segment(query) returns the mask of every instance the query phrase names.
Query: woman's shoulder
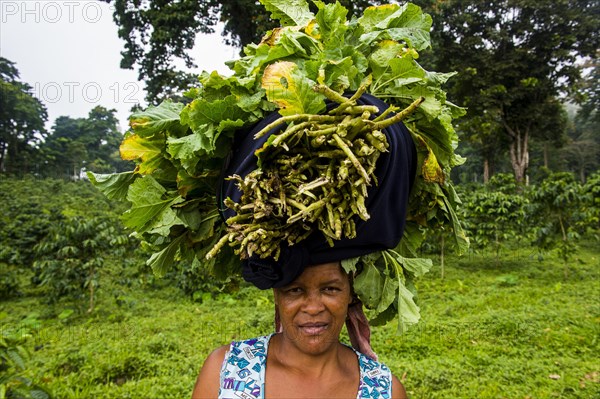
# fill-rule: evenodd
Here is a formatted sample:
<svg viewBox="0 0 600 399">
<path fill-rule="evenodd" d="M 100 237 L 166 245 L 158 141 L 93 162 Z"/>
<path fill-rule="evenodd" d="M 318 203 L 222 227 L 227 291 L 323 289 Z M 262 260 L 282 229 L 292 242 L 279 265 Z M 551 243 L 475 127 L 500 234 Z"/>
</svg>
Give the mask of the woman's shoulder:
<svg viewBox="0 0 600 399">
<path fill-rule="evenodd" d="M 392 398 L 390 399 L 407 399 L 407 394 L 405 389 L 403 385 L 398 378 L 394 375 L 392 375 Z"/>
<path fill-rule="evenodd" d="M 213 399 L 218 397 L 220 385 L 220 373 L 223 361 L 231 345 L 224 345 L 211 352 L 205 360 L 197 379 L 192 396 L 192 399 Z"/>
<path fill-rule="evenodd" d="M 260 360 L 265 358 L 268 344 L 271 335 L 267 335 L 238 341 L 234 341 L 227 345 L 224 345 L 216 349 L 208 355 L 202 367 L 198 376 L 192 397 L 193 399 L 218 398 L 221 380 L 221 373 L 223 369 L 225 361 L 231 362 L 236 367 L 245 367 L 252 363 L 252 359 Z M 228 364 L 227 367 L 234 367 Z"/>
</svg>

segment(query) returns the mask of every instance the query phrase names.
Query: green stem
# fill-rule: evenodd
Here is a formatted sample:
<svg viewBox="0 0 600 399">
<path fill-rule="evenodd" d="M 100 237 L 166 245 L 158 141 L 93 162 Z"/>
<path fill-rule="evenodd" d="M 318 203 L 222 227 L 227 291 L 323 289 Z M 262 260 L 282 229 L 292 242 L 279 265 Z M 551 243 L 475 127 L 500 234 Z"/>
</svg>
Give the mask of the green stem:
<svg viewBox="0 0 600 399">
<path fill-rule="evenodd" d="M 287 123 L 298 121 L 307 121 L 329 123 L 334 122 L 338 122 L 343 119 L 338 116 L 324 115 L 302 114 L 295 115 L 290 115 L 279 118 L 262 129 L 262 130 L 255 134 L 254 138 L 257 139 L 261 137 L 273 128 L 277 127 L 282 124 Z"/>
<path fill-rule="evenodd" d="M 301 123 L 287 128 L 284 132 L 280 134 L 272 141 L 271 145 L 273 146 L 277 146 L 279 145 L 285 140 L 295 133 L 309 126 L 310 126 L 311 122 L 303 122 Z"/>
<path fill-rule="evenodd" d="M 212 258 L 218 254 L 218 253 L 222 248 L 229 240 L 232 234 L 228 233 L 221 237 L 221 238 L 206 255 L 205 258 L 208 260 L 212 259 Z"/>
<path fill-rule="evenodd" d="M 303 194 L 307 191 L 309 191 L 322 186 L 328 184 L 329 182 L 326 177 L 321 177 L 311 182 L 303 184 L 298 188 L 298 194 Z"/>
<path fill-rule="evenodd" d="M 357 90 L 349 99 L 345 99 L 345 101 L 340 102 L 339 106 L 328 113 L 332 114 L 338 114 L 342 112 L 347 108 L 355 105 L 357 100 L 364 94 L 372 82 L 372 75 L 368 75 L 363 81 L 360 86 Z"/>
<path fill-rule="evenodd" d="M 399 108 L 395 106 L 389 106 L 386 110 L 379 115 L 372 121 L 377 122 L 378 122 L 386 118 L 390 113 L 395 112 L 399 110 Z"/>
<path fill-rule="evenodd" d="M 368 185 L 370 182 L 370 178 L 365 170 L 352 151 L 348 146 L 342 139 L 338 134 L 332 134 L 334 139 L 337 144 L 342 150 L 350 160 L 357 171 L 365 180 Z"/>
<path fill-rule="evenodd" d="M 424 97 L 420 97 L 403 110 L 392 117 L 386 119 L 378 122 L 367 121 L 369 125 L 370 123 L 373 130 L 381 130 L 401 121 L 413 112 L 426 99 Z"/>
<path fill-rule="evenodd" d="M 334 193 L 332 192 L 326 197 L 320 200 L 313 203 L 307 207 L 303 210 L 290 217 L 287 221 L 288 224 L 293 224 L 293 223 L 310 215 L 311 212 L 316 211 L 320 208 L 325 206 L 328 201 L 330 200 Z"/>
<path fill-rule="evenodd" d="M 314 91 L 323 95 L 330 100 L 335 102 L 339 104 L 343 104 L 349 101 L 349 99 L 343 96 L 325 85 L 317 85 L 313 87 Z"/>
</svg>

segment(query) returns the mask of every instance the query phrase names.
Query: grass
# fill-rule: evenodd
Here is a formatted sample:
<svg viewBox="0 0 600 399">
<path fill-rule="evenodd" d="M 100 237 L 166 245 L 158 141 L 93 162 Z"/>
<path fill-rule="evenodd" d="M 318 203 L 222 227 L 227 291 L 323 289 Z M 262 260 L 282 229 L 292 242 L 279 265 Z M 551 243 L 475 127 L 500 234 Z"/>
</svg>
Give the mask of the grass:
<svg viewBox="0 0 600 399">
<path fill-rule="evenodd" d="M 418 283 L 422 321 L 403 335 L 397 335 L 395 322 L 372 330 L 373 347 L 405 385 L 411 398 L 531 398 L 600 398 L 600 253 L 595 242 L 587 242 L 569 266 L 569 275 L 565 279 L 562 261 L 548 255 L 540 262 L 531 250 L 506 249 L 497 260 L 494 254 L 473 254 L 463 257 L 446 257 L 445 278 L 441 279 L 438 267 Z M 123 285 L 116 272 L 110 272 L 99 292 L 98 309 L 92 314 L 63 312 L 70 304 L 46 305 L 41 291 L 29 290 L 22 297 L 0 303 L 0 319 L 4 328 L 11 328 L 20 323 L 34 326 L 34 335 L 29 341 L 31 356 L 28 371 L 30 376 L 43 383 L 59 398 L 189 398 L 201 362 L 212 349 L 233 340 L 271 332 L 273 309 L 271 294 L 246 287 L 231 295 L 223 294 L 200 303 L 193 302 L 165 282 L 157 286 Z"/>
</svg>

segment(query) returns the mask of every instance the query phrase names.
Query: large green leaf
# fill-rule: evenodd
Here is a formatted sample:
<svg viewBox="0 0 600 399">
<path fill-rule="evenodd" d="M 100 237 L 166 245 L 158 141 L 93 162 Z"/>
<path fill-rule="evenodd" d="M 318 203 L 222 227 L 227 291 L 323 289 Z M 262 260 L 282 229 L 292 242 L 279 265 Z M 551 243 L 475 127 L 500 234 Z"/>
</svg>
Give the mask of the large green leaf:
<svg viewBox="0 0 600 399">
<path fill-rule="evenodd" d="M 252 122 L 248 114 L 237 105 L 237 99 L 235 95 L 230 95 L 221 100 L 207 101 L 201 98 L 196 99 L 185 107 L 181 114 L 181 119 L 183 123 L 188 124 L 196 135 L 194 138 L 194 146 L 198 146 L 198 149 L 202 149 L 204 154 L 213 154 L 216 149 L 215 144 L 219 136 L 222 131 L 231 131 L 247 122 Z"/>
<path fill-rule="evenodd" d="M 371 68 L 373 72 L 374 83 L 390 68 L 390 62 L 402 54 L 403 45 L 393 40 L 385 40 L 378 43 L 374 48 L 372 52 L 368 57 Z"/>
<path fill-rule="evenodd" d="M 459 254 L 463 254 L 467 252 L 469 248 L 469 239 L 464 230 L 462 226 L 454 209 L 448 201 L 448 199 L 444 197 L 445 202 L 450 215 L 455 241 L 457 245 Z"/>
<path fill-rule="evenodd" d="M 400 103 L 399 99 L 404 101 L 402 105 L 406 106 L 415 99 L 420 97 L 424 97 L 425 101 L 421 103 L 416 112 L 421 113 L 431 120 L 437 118 L 443 111 L 443 106 L 439 99 L 436 96 L 437 92 L 435 88 L 421 84 L 415 85 L 405 85 L 405 81 L 398 80 L 399 85 L 395 85 L 396 81 L 391 81 L 394 82 L 381 90 L 381 97 L 386 98 L 390 98 L 390 102 Z"/>
<path fill-rule="evenodd" d="M 388 4 L 375 7 L 368 7 L 360 18 L 358 18 L 358 23 L 364 28 L 365 32 L 370 32 L 374 30 L 381 22 L 386 20 L 398 10 L 400 6 L 396 4 Z"/>
<path fill-rule="evenodd" d="M 323 42 L 326 49 L 333 47 L 339 47 L 343 44 L 345 33 L 348 28 L 346 24 L 347 9 L 337 2 L 333 4 L 326 4 L 321 1 L 315 1 L 315 3 L 319 9 L 315 17 L 316 22 L 318 25 L 318 36 Z"/>
<path fill-rule="evenodd" d="M 381 297 L 376 309 L 376 313 L 381 313 L 385 311 L 395 300 L 398 287 L 398 280 L 390 275 L 385 271 L 383 284 L 381 292 Z"/>
<path fill-rule="evenodd" d="M 168 146 L 167 151 L 173 158 L 179 160 L 184 168 L 192 174 L 201 157 L 199 156 L 207 154 L 207 149 L 211 147 L 211 138 L 212 134 L 210 132 L 214 129 L 209 125 L 204 125 L 204 134 L 195 132 L 189 135 L 179 138 L 170 138 L 166 141 Z"/>
<path fill-rule="evenodd" d="M 435 101 L 435 92 L 430 90 L 421 90 L 422 86 L 418 86 L 418 91 L 405 87 L 410 84 L 424 81 L 425 75 L 425 71 L 410 57 L 401 58 L 395 57 L 390 57 L 392 50 L 384 47 L 372 54 L 370 59 L 372 67 L 374 71 L 373 80 L 372 93 L 377 94 L 381 90 L 381 94 L 388 93 L 392 93 L 398 97 L 403 97 L 411 99 L 424 96 L 426 100 Z M 390 41 L 385 41 L 382 43 L 390 43 Z M 426 105 L 422 102 L 421 106 Z"/>
<path fill-rule="evenodd" d="M 408 327 L 417 323 L 420 319 L 420 309 L 414 301 L 414 295 L 404 284 L 399 278 L 398 280 L 399 284 L 398 291 L 398 304 L 399 326 L 398 325 L 399 332 L 405 332 Z"/>
<path fill-rule="evenodd" d="M 183 234 L 172 240 L 166 247 L 159 251 L 152 254 L 152 256 L 148 259 L 147 263 L 152 269 L 155 275 L 162 278 L 170 268 L 171 269 L 177 260 L 181 257 L 182 245 L 186 238 L 186 234 Z"/>
<path fill-rule="evenodd" d="M 399 264 L 414 277 L 420 277 L 427 273 L 431 269 L 432 265 L 432 260 L 423 258 L 410 258 L 404 257 L 392 251 L 394 255 Z"/>
<path fill-rule="evenodd" d="M 166 101 L 155 107 L 150 106 L 144 111 L 132 114 L 129 122 L 132 129 L 136 134 L 142 137 L 148 137 L 161 132 L 169 132 L 174 135 L 184 134 L 188 127 L 181 124 L 179 114 L 183 108 L 183 104 Z"/>
<path fill-rule="evenodd" d="M 420 7 L 410 3 L 406 3 L 399 7 L 392 7 L 372 10 L 358 21 L 365 29 L 366 33 L 360 37 L 362 42 L 371 43 L 381 40 L 390 39 L 406 43 L 418 51 L 422 50 L 430 46 L 430 31 L 432 23 L 432 18 L 428 15 L 423 13 Z"/>
<path fill-rule="evenodd" d="M 109 199 L 124 200 L 126 199 L 129 186 L 135 181 L 136 176 L 132 171 L 112 174 L 98 174 L 88 171 L 87 175 L 91 182 L 96 187 Z"/>
<path fill-rule="evenodd" d="M 171 234 L 173 226 L 184 226 L 185 224 L 178 216 L 176 212 L 169 207 L 158 213 L 156 217 L 151 221 L 151 226 L 148 230 L 148 234 L 158 235 L 163 237 L 167 237 Z"/>
<path fill-rule="evenodd" d="M 167 193 L 166 189 L 162 186 L 151 176 L 146 176 L 138 179 L 130 186 L 127 198 L 132 204 L 131 208 L 123 215 L 123 219 L 125 226 L 134 229 L 140 234 L 153 228 L 155 223 L 160 223 L 164 216 L 162 214 L 165 212 L 174 212 L 170 207 L 184 200 L 180 196 Z"/>
<path fill-rule="evenodd" d="M 352 273 L 356 272 L 357 268 L 357 266 L 356 266 L 360 260 L 360 257 L 356 257 L 354 258 L 342 259 L 341 264 L 346 273 Z"/>
<path fill-rule="evenodd" d="M 354 282 L 354 289 L 365 305 L 369 308 L 377 308 L 380 302 L 384 280 L 379 270 L 375 265 L 375 261 L 376 257 L 367 255 L 362 258 L 363 264 L 363 271 L 356 276 Z"/>
<path fill-rule="evenodd" d="M 315 16 L 310 12 L 308 3 L 304 0 L 259 0 L 264 5 L 266 10 L 271 13 L 271 18 L 274 19 L 279 20 L 282 25 L 307 25 Z"/>
</svg>

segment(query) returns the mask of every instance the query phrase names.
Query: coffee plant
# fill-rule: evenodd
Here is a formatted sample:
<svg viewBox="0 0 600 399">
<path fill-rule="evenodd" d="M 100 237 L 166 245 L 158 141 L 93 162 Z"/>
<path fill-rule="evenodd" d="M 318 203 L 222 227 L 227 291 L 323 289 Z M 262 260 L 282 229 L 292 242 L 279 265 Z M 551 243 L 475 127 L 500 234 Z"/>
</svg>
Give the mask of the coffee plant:
<svg viewBox="0 0 600 399">
<path fill-rule="evenodd" d="M 128 236 L 124 233 L 117 220 L 104 216 L 86 218 L 78 216 L 67 218 L 52 227 L 44 239 L 34 247 L 36 258 L 34 269 L 39 278 L 40 284 L 48 288 L 48 300 L 55 303 L 59 298 L 67 296 L 77 300 L 87 297 L 89 305 L 88 312 L 92 312 L 94 308 L 95 292 L 99 284 L 99 272 L 108 256 L 120 254 L 129 242 Z"/>
<path fill-rule="evenodd" d="M 504 243 L 527 234 L 527 230 L 524 223 L 527 207 L 529 201 L 524 195 L 517 193 L 517 185 L 512 176 L 504 174 L 498 174 L 492 178 L 486 186 L 474 189 L 465 189 L 461 194 L 463 202 L 462 213 L 463 219 L 470 238 L 475 248 L 493 248 L 497 259 Z"/>
<path fill-rule="evenodd" d="M 568 273 L 567 264 L 577 250 L 577 242 L 593 218 L 594 206 L 590 207 L 585 206 L 591 202 L 591 193 L 586 193 L 582 185 L 577 182 L 572 173 L 561 172 L 551 174 L 532 191 L 531 196 L 532 205 L 531 210 L 531 220 L 534 225 L 534 244 L 541 250 L 558 250 L 559 257 L 563 260 L 565 267 L 565 277 Z"/>
</svg>

